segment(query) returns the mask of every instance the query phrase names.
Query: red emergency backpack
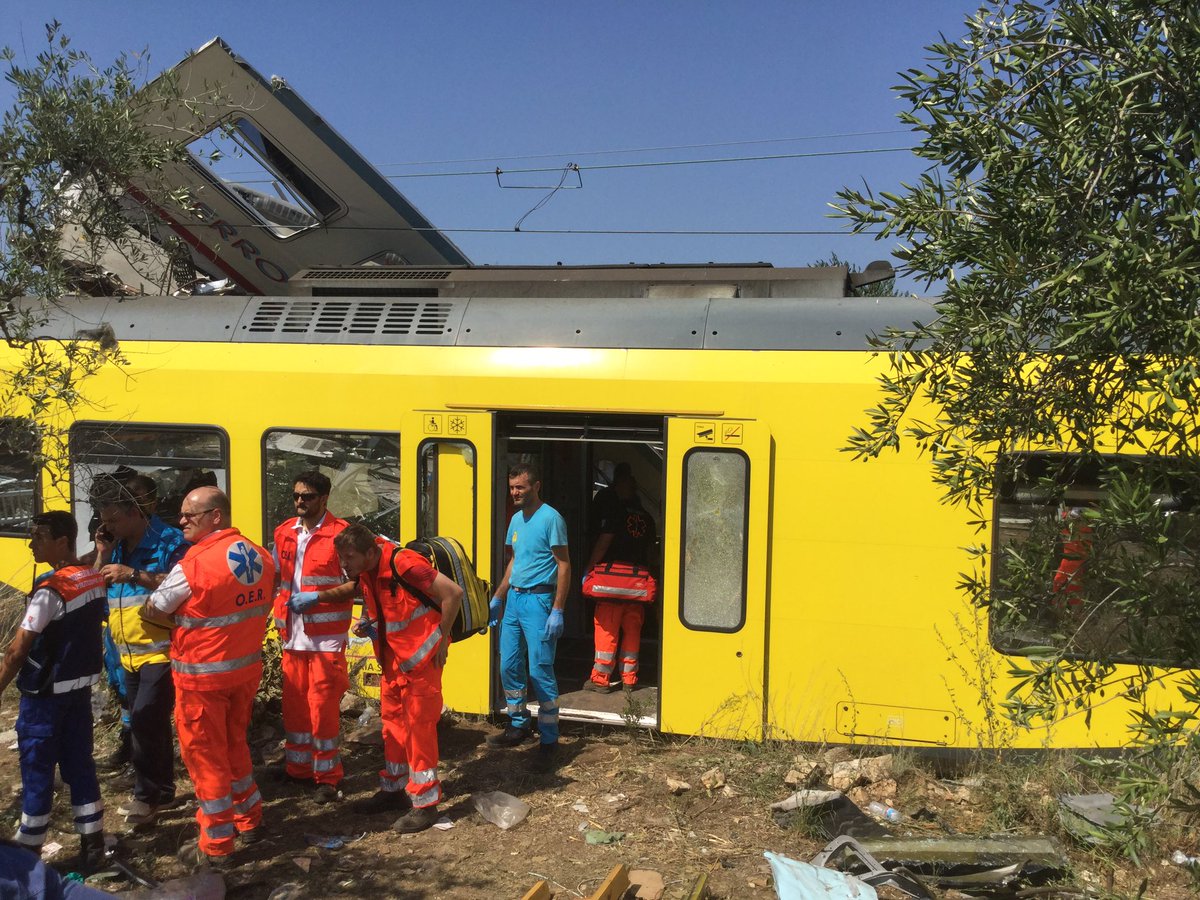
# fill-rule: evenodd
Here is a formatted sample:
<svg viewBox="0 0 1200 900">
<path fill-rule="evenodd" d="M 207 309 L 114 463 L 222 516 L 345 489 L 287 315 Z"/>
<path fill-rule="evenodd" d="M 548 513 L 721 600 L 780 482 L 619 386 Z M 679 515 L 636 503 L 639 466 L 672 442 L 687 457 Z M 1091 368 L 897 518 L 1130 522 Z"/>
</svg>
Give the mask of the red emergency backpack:
<svg viewBox="0 0 1200 900">
<path fill-rule="evenodd" d="M 585 596 L 597 600 L 624 602 L 651 603 L 655 600 L 657 589 L 656 581 L 646 568 L 623 562 L 598 563 L 587 574 L 583 582 L 582 592 Z"/>
</svg>

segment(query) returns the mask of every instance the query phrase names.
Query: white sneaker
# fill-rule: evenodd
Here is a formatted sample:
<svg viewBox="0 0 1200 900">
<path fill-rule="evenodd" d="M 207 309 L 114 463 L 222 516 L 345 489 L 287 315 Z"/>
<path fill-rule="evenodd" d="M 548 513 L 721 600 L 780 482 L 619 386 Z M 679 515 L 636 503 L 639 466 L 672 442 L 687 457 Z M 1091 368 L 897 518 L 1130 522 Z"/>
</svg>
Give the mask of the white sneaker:
<svg viewBox="0 0 1200 900">
<path fill-rule="evenodd" d="M 127 818 L 132 816 L 143 817 L 148 815 L 154 811 L 154 807 L 140 800 L 131 797 L 117 808 L 117 813 Z"/>
</svg>

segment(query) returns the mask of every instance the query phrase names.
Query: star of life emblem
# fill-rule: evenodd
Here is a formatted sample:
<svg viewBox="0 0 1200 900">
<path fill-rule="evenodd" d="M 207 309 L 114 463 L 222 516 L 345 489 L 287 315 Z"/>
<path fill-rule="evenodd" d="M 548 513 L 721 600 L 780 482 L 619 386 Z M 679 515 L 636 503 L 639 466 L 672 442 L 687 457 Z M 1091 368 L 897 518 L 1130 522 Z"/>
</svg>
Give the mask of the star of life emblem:
<svg viewBox="0 0 1200 900">
<path fill-rule="evenodd" d="M 237 541 L 229 546 L 227 553 L 227 561 L 230 571 L 241 584 L 248 586 L 252 586 L 258 582 L 263 572 L 263 562 L 260 554 L 250 545 L 242 541 Z"/>
</svg>

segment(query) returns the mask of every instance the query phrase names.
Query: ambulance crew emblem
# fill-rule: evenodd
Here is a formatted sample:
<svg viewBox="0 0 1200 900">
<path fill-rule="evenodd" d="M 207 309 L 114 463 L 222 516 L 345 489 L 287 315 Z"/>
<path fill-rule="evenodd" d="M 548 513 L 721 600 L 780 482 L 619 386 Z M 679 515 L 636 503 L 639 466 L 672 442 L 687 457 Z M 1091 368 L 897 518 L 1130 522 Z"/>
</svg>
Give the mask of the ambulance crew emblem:
<svg viewBox="0 0 1200 900">
<path fill-rule="evenodd" d="M 231 544 L 227 552 L 227 561 L 230 571 L 241 584 L 251 586 L 257 583 L 263 574 L 263 562 L 260 555 L 253 547 L 242 541 L 238 541 Z"/>
</svg>

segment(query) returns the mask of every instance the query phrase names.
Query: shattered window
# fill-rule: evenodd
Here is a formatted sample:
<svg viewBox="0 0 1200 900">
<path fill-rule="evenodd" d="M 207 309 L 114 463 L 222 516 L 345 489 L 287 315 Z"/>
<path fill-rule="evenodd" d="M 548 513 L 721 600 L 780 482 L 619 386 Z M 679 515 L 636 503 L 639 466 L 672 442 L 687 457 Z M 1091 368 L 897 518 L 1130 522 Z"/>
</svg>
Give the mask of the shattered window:
<svg viewBox="0 0 1200 900">
<path fill-rule="evenodd" d="M 739 452 L 693 450 L 685 457 L 684 526 L 681 583 L 681 616 L 685 625 L 696 630 L 736 631 L 743 625 L 745 614 L 746 552 L 748 496 L 748 459 Z"/>
<path fill-rule="evenodd" d="M 26 537 L 29 532 L 30 518 L 37 510 L 38 485 L 37 431 L 29 419 L 9 417 L 0 419 L 0 535 Z"/>
<path fill-rule="evenodd" d="M 73 509 L 79 528 L 81 549 L 87 549 L 98 522 L 98 511 L 92 502 L 112 493 L 121 494 L 124 484 L 134 475 L 148 476 L 154 483 L 155 495 L 147 500 L 147 508 L 172 526 L 178 527 L 178 515 L 183 500 L 190 491 L 203 486 L 215 486 L 228 492 L 228 448 L 226 435 L 216 428 L 86 423 L 73 426 L 70 432 L 70 445 Z"/>
<path fill-rule="evenodd" d="M 248 119 L 240 118 L 230 121 L 191 142 L 189 146 L 193 165 L 221 187 L 277 237 L 285 238 L 321 223 L 340 209 L 340 204 L 321 185 L 295 164 L 283 150 Z"/>
<path fill-rule="evenodd" d="M 399 532 L 400 484 L 398 433 L 382 433 L 276 429 L 267 432 L 264 438 L 264 535 L 268 543 L 278 524 L 296 515 L 292 495 L 295 476 L 307 470 L 319 470 L 331 480 L 331 490 L 328 508 L 333 515 L 351 522 L 360 522 L 376 533 L 395 538 Z"/>
<path fill-rule="evenodd" d="M 1065 454 L 1029 453 L 1003 457 L 994 508 L 990 616 L 991 641 L 999 651 L 1016 655 L 1036 653 L 1046 647 L 1080 660 L 1190 665 L 1196 661 L 1194 630 L 1200 594 L 1200 513 L 1194 502 L 1200 478 L 1181 467 L 1180 461 L 1127 455 L 1086 459 Z"/>
</svg>

